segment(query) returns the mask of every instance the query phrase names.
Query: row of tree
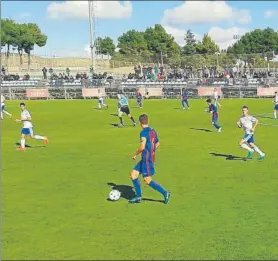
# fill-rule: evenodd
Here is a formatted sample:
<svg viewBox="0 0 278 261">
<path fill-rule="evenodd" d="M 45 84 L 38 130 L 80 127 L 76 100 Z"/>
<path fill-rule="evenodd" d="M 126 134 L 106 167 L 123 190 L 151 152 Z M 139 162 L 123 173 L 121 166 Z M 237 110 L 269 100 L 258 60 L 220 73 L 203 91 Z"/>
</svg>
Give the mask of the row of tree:
<svg viewBox="0 0 278 261">
<path fill-rule="evenodd" d="M 265 65 L 265 56 L 271 61 L 274 53 L 278 54 L 278 32 L 270 28 L 262 29 L 257 29 L 244 35 L 232 46 L 225 50 L 221 50 L 208 34 L 204 34 L 202 41 L 197 41 L 191 30 L 187 31 L 184 38 L 185 42 L 184 46 L 180 47 L 176 42 L 173 36 L 167 33 L 162 25 L 158 24 L 153 27 L 148 28 L 144 31 L 130 30 L 122 34 L 118 39 L 118 44 L 116 47 L 111 37 L 98 38 L 95 44 L 101 54 L 112 56 L 114 60 L 132 61 L 139 62 L 164 62 L 165 64 L 181 66 L 185 65 L 197 67 L 201 65 L 216 65 L 216 63 L 229 65 L 234 64 L 240 59 L 250 64 L 261 66 Z M 22 56 L 25 52 L 28 56 L 28 65 L 30 65 L 30 55 L 35 46 L 42 47 L 46 45 L 47 40 L 47 36 L 42 33 L 38 25 L 33 23 L 23 24 L 17 23 L 9 19 L 1 19 L 1 45 L 6 47 L 7 60 L 12 49 L 17 50 L 20 57 L 20 62 L 22 66 Z M 119 52 L 115 52 L 116 48 L 118 48 Z M 217 56 L 221 52 L 221 58 Z"/>
<path fill-rule="evenodd" d="M 278 53 L 278 32 L 271 28 L 267 28 L 263 30 L 259 29 L 249 32 L 241 36 L 236 43 L 226 50 L 220 50 L 219 46 L 212 39 L 208 34 L 204 34 L 202 41 L 197 41 L 191 30 L 187 31 L 184 38 L 185 44 L 182 48 L 177 44 L 172 36 L 166 32 L 162 25 L 155 25 L 154 27 L 148 28 L 143 32 L 133 30 L 129 30 L 118 38 L 118 46 L 119 52 L 115 52 L 116 47 L 111 38 L 107 37 L 103 39 L 99 37 L 97 41 L 100 53 L 105 54 L 110 54 L 116 60 L 160 62 L 164 59 L 164 62 L 174 65 L 178 65 L 187 64 L 193 66 L 201 63 L 209 65 L 216 65 L 218 58 L 218 54 L 222 54 L 218 62 L 228 64 L 235 64 L 238 59 L 242 60 L 247 63 L 258 66 L 265 66 L 265 56 L 269 60 L 273 59 L 273 55 Z"/>
<path fill-rule="evenodd" d="M 10 19 L 1 19 L 1 46 L 6 48 L 6 55 L 8 60 L 12 49 L 17 50 L 20 57 L 20 65 L 22 65 L 23 61 L 22 57 L 25 52 L 28 56 L 28 66 L 30 66 L 30 59 L 31 51 L 34 50 L 35 45 L 42 47 L 46 45 L 47 40 L 47 36 L 42 33 L 38 25 L 34 23 L 23 24 L 17 23 Z"/>
</svg>

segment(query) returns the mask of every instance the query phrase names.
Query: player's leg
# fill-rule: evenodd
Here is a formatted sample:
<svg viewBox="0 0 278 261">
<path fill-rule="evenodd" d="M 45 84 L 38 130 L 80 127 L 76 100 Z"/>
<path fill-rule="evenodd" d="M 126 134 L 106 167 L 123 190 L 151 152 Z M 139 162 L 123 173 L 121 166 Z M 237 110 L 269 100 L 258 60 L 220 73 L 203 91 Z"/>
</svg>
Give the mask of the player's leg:
<svg viewBox="0 0 278 261">
<path fill-rule="evenodd" d="M 260 160 L 263 160 L 265 156 L 265 152 L 264 154 L 258 147 L 258 146 L 255 145 L 253 137 L 252 137 L 251 141 L 249 141 L 250 148 L 251 146 L 255 152 L 256 151 L 260 156 Z"/>
<path fill-rule="evenodd" d="M 129 108 L 127 108 L 126 111 L 127 116 L 132 120 L 134 126 L 136 126 L 136 123 L 133 117 L 130 112 Z"/>
<path fill-rule="evenodd" d="M 254 151 L 252 148 L 247 145 L 247 143 L 249 144 L 248 142 L 252 135 L 246 135 L 243 137 L 244 138 L 240 140 L 239 144 L 242 149 L 248 150 L 248 154 L 247 158 L 252 158 L 252 155 Z"/>
<path fill-rule="evenodd" d="M 274 118 L 277 119 L 277 117 L 278 105 L 275 105 L 274 110 Z"/>
<path fill-rule="evenodd" d="M 186 106 L 187 104 L 188 110 L 190 107 L 188 101 L 189 100 L 185 100 Z"/>
<path fill-rule="evenodd" d="M 168 203 L 171 193 L 167 191 L 158 183 L 152 180 L 152 177 L 155 173 L 154 165 L 152 163 L 146 162 L 142 164 L 142 175 L 144 179 L 145 183 L 155 190 L 162 194 L 164 197 L 164 203 Z"/>
<path fill-rule="evenodd" d="M 1 120 L 3 120 L 3 113 L 1 109 Z"/>
<path fill-rule="evenodd" d="M 142 194 L 141 187 L 139 179 L 139 176 L 141 171 L 142 161 L 139 161 L 134 167 L 130 174 L 130 177 L 132 181 L 135 191 L 136 196 L 129 200 L 129 203 L 139 203 L 141 202 Z"/>
<path fill-rule="evenodd" d="M 18 150 L 25 150 L 25 145 L 26 141 L 25 139 L 25 135 L 28 135 L 28 130 L 23 128 L 21 132 L 20 141 L 20 148 L 19 146 Z"/>
<path fill-rule="evenodd" d="M 219 97 L 218 99 L 217 97 L 216 102 L 219 107 L 221 107 L 221 104 L 219 102 Z"/>
<path fill-rule="evenodd" d="M 181 101 L 182 107 L 184 110 L 185 108 L 185 104 L 184 100 Z"/>
<path fill-rule="evenodd" d="M 98 102 L 98 109 L 102 109 L 101 108 L 102 103 L 100 99 Z"/>
<path fill-rule="evenodd" d="M 123 123 L 123 118 L 122 117 L 123 113 L 122 108 L 119 108 L 118 115 L 118 116 L 120 120 L 120 126 L 121 126 L 125 125 Z"/>
<path fill-rule="evenodd" d="M 213 117 L 212 120 L 212 124 L 220 133 L 222 129 L 222 128 L 219 124 L 218 126 L 217 120 L 218 122 L 218 117 Z"/>
<path fill-rule="evenodd" d="M 10 117 L 11 119 L 12 115 L 12 114 L 5 110 L 5 108 L 2 109 L 3 113 L 4 113 Z"/>
<path fill-rule="evenodd" d="M 42 140 L 46 143 L 48 143 L 48 138 L 46 136 L 36 135 L 38 134 L 34 135 L 33 128 L 30 128 L 30 137 L 33 139 L 38 140 Z"/>
</svg>

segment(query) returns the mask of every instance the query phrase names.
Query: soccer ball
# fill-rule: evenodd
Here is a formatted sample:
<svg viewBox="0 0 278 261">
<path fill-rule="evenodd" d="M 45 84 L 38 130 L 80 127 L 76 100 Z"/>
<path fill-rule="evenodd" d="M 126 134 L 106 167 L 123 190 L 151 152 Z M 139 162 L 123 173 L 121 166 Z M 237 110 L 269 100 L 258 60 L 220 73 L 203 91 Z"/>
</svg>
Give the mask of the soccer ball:
<svg viewBox="0 0 278 261">
<path fill-rule="evenodd" d="M 113 189 L 109 194 L 109 199 L 112 201 L 116 201 L 120 199 L 121 193 L 120 191 Z"/>
</svg>

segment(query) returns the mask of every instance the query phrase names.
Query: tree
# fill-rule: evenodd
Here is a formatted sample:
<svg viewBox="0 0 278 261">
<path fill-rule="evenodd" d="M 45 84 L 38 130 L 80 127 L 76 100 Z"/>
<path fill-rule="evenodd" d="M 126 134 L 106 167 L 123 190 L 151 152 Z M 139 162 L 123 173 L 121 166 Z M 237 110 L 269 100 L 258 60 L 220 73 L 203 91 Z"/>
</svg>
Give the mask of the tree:
<svg viewBox="0 0 278 261">
<path fill-rule="evenodd" d="M 32 50 L 34 50 L 34 46 L 37 45 L 38 47 L 42 47 L 46 45 L 47 40 L 47 36 L 43 34 L 37 24 L 31 23 L 29 23 L 25 26 L 26 30 L 26 34 L 24 38 L 25 41 L 24 41 L 23 45 L 24 51 L 28 56 L 28 70 L 30 66 L 30 55 Z"/>
<path fill-rule="evenodd" d="M 197 53 L 202 54 L 213 54 L 220 51 L 220 49 L 219 47 L 212 39 L 208 34 L 205 34 L 202 40 L 202 42 L 200 42 L 196 45 L 196 49 Z"/>
<path fill-rule="evenodd" d="M 21 24 L 15 23 L 13 20 L 7 19 L 1 21 L 1 46 L 7 46 L 7 51 L 6 55 L 9 56 L 11 46 L 17 48 L 20 59 L 20 66 L 23 62 L 22 60 L 23 50 L 28 56 L 28 66 L 30 66 L 30 56 L 31 52 L 34 48 L 35 44 L 40 47 L 45 46 L 47 40 L 47 36 L 41 33 L 41 31 L 37 24 L 32 23 L 26 24 Z"/>
<path fill-rule="evenodd" d="M 186 55 L 191 55 L 196 53 L 196 46 L 197 40 L 196 42 L 195 36 L 192 32 L 191 30 L 187 30 L 186 34 L 184 39 L 185 39 L 186 44 L 185 45 L 182 49 L 182 53 Z"/>
<path fill-rule="evenodd" d="M 126 54 L 139 55 L 147 52 L 147 44 L 144 37 L 144 34 L 145 33 L 134 30 L 130 30 L 128 31 L 118 38 L 118 47 L 120 48 L 119 52 L 122 54 Z"/>
<path fill-rule="evenodd" d="M 99 48 L 101 50 L 99 50 L 101 54 L 108 55 L 114 55 L 116 47 L 113 41 L 110 37 L 106 37 L 104 38 L 98 37 L 96 41 L 97 44 L 98 42 Z"/>
<path fill-rule="evenodd" d="M 5 46 L 7 47 L 6 51 L 7 63 L 7 68 L 8 66 L 8 62 L 10 54 L 10 50 L 12 46 L 16 46 L 16 40 L 18 36 L 17 34 L 16 25 L 14 21 L 10 19 L 3 19 L 5 20 L 1 20 L 1 46 Z"/>
<path fill-rule="evenodd" d="M 180 48 L 178 44 L 177 44 L 172 36 L 166 32 L 162 25 L 157 24 L 152 28 L 147 28 L 144 34 L 145 39 L 147 43 L 148 50 L 153 54 L 159 55 L 159 57 L 166 54 L 167 60 L 171 59 L 173 63 L 179 62 L 180 60 Z"/>
<path fill-rule="evenodd" d="M 255 30 L 247 33 L 240 38 L 240 40 L 235 43 L 232 47 L 228 48 L 227 52 L 229 53 L 240 54 L 250 54 L 254 53 L 261 54 L 267 54 L 267 56 L 272 56 L 273 51 L 278 54 L 278 32 L 273 29 L 268 27 L 269 28 L 267 28 L 263 30 L 259 29 L 255 29 Z"/>
</svg>

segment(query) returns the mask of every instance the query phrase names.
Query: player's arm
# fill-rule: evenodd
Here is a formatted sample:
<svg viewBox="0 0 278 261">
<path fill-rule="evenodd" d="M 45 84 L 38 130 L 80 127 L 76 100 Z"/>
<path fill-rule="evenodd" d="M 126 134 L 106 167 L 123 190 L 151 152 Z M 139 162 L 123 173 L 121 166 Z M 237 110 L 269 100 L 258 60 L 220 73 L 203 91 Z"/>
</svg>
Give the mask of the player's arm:
<svg viewBox="0 0 278 261">
<path fill-rule="evenodd" d="M 160 142 L 158 137 L 156 133 L 155 145 L 155 149 L 159 148 L 160 146 Z"/>
<path fill-rule="evenodd" d="M 242 126 L 241 121 L 239 121 L 241 120 L 237 121 L 237 125 L 240 129 Z"/>
<path fill-rule="evenodd" d="M 253 130 L 254 132 L 259 122 L 256 118 L 253 118 L 252 122 L 253 120 L 254 123 Z"/>
<path fill-rule="evenodd" d="M 144 150 L 146 146 L 146 139 L 147 141 L 146 137 L 141 137 L 140 145 L 138 149 L 135 153 L 133 157 L 134 161 L 138 155 L 142 153 L 143 149 Z"/>
<path fill-rule="evenodd" d="M 156 142 L 155 146 L 156 148 L 156 149 L 160 147 L 160 142 L 158 142 L 160 141 Z"/>
</svg>

